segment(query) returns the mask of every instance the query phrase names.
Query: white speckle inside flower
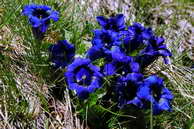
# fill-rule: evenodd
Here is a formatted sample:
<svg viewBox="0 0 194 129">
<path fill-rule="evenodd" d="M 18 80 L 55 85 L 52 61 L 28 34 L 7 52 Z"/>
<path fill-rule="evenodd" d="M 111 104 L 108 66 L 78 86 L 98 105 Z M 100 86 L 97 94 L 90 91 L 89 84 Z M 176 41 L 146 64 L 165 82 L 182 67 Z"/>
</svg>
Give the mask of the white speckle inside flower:
<svg viewBox="0 0 194 129">
<path fill-rule="evenodd" d="M 126 74 L 124 73 L 126 72 L 122 71 L 122 75 Z"/>
<path fill-rule="evenodd" d="M 108 46 L 107 42 L 106 44 L 105 42 L 105 46 Z"/>
<path fill-rule="evenodd" d="M 84 81 L 86 79 L 86 75 L 83 75 L 82 78 Z"/>
<path fill-rule="evenodd" d="M 77 83 L 81 82 L 79 81 L 81 80 L 77 79 Z"/>
</svg>

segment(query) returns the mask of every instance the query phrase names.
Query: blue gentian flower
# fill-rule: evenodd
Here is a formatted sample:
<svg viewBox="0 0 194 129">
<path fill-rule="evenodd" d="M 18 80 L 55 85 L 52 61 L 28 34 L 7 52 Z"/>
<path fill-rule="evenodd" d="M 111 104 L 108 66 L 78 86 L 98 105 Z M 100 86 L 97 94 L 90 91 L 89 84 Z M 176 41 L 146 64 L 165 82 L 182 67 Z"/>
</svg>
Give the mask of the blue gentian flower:
<svg viewBox="0 0 194 129">
<path fill-rule="evenodd" d="M 72 90 L 75 90 L 77 95 L 80 99 L 84 99 L 88 98 L 89 94 L 95 91 L 96 89 L 101 87 L 102 75 L 99 71 L 101 70 L 96 66 L 92 65 L 90 60 L 88 59 L 87 59 L 78 58 L 74 60 L 74 62 L 67 67 L 67 72 L 65 73 L 66 81 L 67 79 L 68 88 Z"/>
<path fill-rule="evenodd" d="M 96 46 L 92 46 L 87 52 L 87 57 L 91 60 L 93 61 L 97 59 L 102 58 L 105 56 L 104 53 L 103 49 Z"/>
<path fill-rule="evenodd" d="M 50 58 L 52 62 L 53 63 L 55 68 L 61 68 L 59 67 L 63 68 L 73 61 L 75 54 L 75 49 L 74 45 L 69 43 L 65 40 L 60 40 L 56 43 L 58 44 L 51 45 L 49 48 L 49 52 L 51 53 L 51 58 Z"/>
<path fill-rule="evenodd" d="M 121 31 L 125 29 L 125 25 L 124 16 L 123 14 L 119 14 L 113 17 L 110 17 L 109 19 L 103 16 L 99 16 L 96 18 L 98 22 L 101 26 L 103 29 L 117 31 L 115 32 Z"/>
<path fill-rule="evenodd" d="M 111 60 L 106 62 L 106 64 L 104 66 L 103 71 L 106 76 L 114 75 L 115 74 L 124 76 L 128 74 L 128 73 L 137 72 L 137 73 L 140 72 L 140 68 L 138 63 L 133 61 L 133 58 L 129 56 L 128 56 L 123 53 L 122 52 L 118 46 L 113 46 L 112 50 L 111 51 Z"/>
<path fill-rule="evenodd" d="M 131 70 L 131 65 L 133 65 L 133 62 L 130 62 L 130 58 L 127 59 L 127 57 L 125 61 L 112 60 L 111 62 L 108 62 L 104 65 L 103 72 L 105 76 L 111 76 L 115 74 L 118 75 L 123 75 L 123 76 L 127 75 L 127 74 L 132 72 L 133 70 L 132 68 Z M 134 64 L 137 65 L 138 68 L 138 64 Z"/>
<path fill-rule="evenodd" d="M 145 79 L 141 85 L 137 93 L 137 97 L 141 99 L 141 100 L 145 102 L 148 101 L 152 104 L 153 110 L 153 114 L 157 115 L 158 114 L 162 111 L 172 111 L 170 103 L 173 98 L 173 96 L 172 94 L 164 85 L 163 79 L 155 75 L 152 75 Z M 145 108 L 149 108 L 151 106 L 145 106 Z"/>
<path fill-rule="evenodd" d="M 164 61 L 167 65 L 169 62 L 167 58 L 168 56 L 172 56 L 171 52 L 168 50 L 165 44 L 163 44 L 164 42 L 164 38 L 160 37 L 152 36 L 154 37 L 150 38 L 148 46 L 140 52 L 138 56 L 136 57 L 136 61 L 140 63 L 141 67 L 145 68 L 147 66 L 153 62 L 160 56 L 162 56 L 164 59 Z"/>
<path fill-rule="evenodd" d="M 119 46 L 112 46 L 111 51 L 110 50 L 111 57 L 110 57 L 112 62 L 112 60 L 115 60 L 117 62 L 124 62 L 122 63 L 126 62 L 129 62 L 133 60 L 133 58 L 129 56 L 126 55 Z"/>
<path fill-rule="evenodd" d="M 125 53 L 129 53 L 128 54 L 135 50 L 139 49 L 140 47 L 144 47 L 143 46 L 148 44 L 148 42 L 147 42 L 153 35 L 152 29 L 150 28 L 146 28 L 142 26 L 142 25 L 138 23 L 135 23 L 131 26 L 129 26 L 127 31 L 123 31 L 126 33 L 123 33 L 123 41 Z"/>
<path fill-rule="evenodd" d="M 139 85 L 143 78 L 143 75 L 140 73 L 128 73 L 126 77 L 122 77 L 124 76 L 118 78 L 116 85 L 116 92 L 118 99 L 118 106 L 119 108 L 123 108 L 125 106 L 129 104 L 132 104 L 140 108 L 143 107 L 143 103 L 142 102 L 137 96 L 137 92 L 139 89 Z"/>
<path fill-rule="evenodd" d="M 94 30 L 94 36 L 92 42 L 92 47 L 88 50 L 87 55 L 91 60 L 95 60 L 96 59 L 105 57 L 111 54 L 111 50 L 112 46 L 118 46 L 122 43 L 121 42 L 118 36 L 118 33 L 110 30 L 106 30 L 102 29 L 104 30 Z"/>
<path fill-rule="evenodd" d="M 59 17 L 59 13 L 57 11 L 53 11 L 49 6 L 43 5 L 30 4 L 25 6 L 24 7 L 22 11 L 22 14 L 26 16 L 28 16 L 29 21 L 32 26 L 33 30 L 33 32 L 36 38 L 40 39 L 44 37 L 43 36 L 47 29 L 50 23 L 51 18 L 54 22 L 58 21 Z"/>
<path fill-rule="evenodd" d="M 103 71 L 105 76 L 112 76 L 116 75 L 116 84 L 115 91 L 117 95 L 118 99 L 118 106 L 121 108 L 128 104 L 133 104 L 139 107 L 142 107 L 142 103 L 139 98 L 136 97 L 136 91 L 138 90 L 139 86 L 139 82 L 143 79 L 143 75 L 140 72 L 140 68 L 138 63 L 133 61 L 133 58 L 129 56 L 127 56 L 123 53 L 121 51 L 119 47 L 118 46 L 114 46 L 111 52 L 112 56 L 111 58 L 112 58 L 111 62 L 106 63 L 104 66 Z"/>
</svg>

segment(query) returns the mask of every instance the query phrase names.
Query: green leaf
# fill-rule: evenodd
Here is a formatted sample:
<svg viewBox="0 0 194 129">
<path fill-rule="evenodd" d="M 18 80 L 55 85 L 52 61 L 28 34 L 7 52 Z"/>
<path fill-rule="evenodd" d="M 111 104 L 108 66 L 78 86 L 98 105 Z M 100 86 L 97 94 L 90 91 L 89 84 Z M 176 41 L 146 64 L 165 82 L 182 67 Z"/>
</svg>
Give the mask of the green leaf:
<svg viewBox="0 0 194 129">
<path fill-rule="evenodd" d="M 99 88 L 101 89 L 96 90 L 96 92 L 91 94 L 90 95 L 87 101 L 87 105 L 90 107 L 93 107 L 91 106 L 96 105 L 97 101 L 103 97 L 106 93 L 106 90 L 103 88 Z"/>
</svg>

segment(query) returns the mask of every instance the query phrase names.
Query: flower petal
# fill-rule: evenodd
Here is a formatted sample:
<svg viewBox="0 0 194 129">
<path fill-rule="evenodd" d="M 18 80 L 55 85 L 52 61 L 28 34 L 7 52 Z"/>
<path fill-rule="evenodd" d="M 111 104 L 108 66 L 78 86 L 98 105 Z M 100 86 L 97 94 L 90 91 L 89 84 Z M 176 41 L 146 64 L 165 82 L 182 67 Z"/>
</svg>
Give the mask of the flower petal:
<svg viewBox="0 0 194 129">
<path fill-rule="evenodd" d="M 53 67 L 57 68 L 61 67 L 63 68 L 69 64 L 74 58 L 75 53 L 75 49 L 74 45 L 73 45 L 69 43 L 65 40 L 60 40 L 56 43 L 58 44 L 51 45 L 49 48 L 49 51 L 51 54 L 50 60 L 56 65 Z"/>
<path fill-rule="evenodd" d="M 96 89 L 101 87 L 101 83 L 102 77 L 103 77 L 99 71 L 100 69 L 96 66 L 92 65 L 90 60 L 88 59 L 78 58 L 76 59 L 75 59 L 73 63 L 69 65 L 68 65 L 66 73 L 64 74 L 68 85 L 68 88 L 72 90 L 75 90 L 77 95 L 80 99 L 85 99 L 89 97 L 89 93 L 91 93 L 95 91 Z"/>
<path fill-rule="evenodd" d="M 95 46 L 91 47 L 87 52 L 87 57 L 91 60 L 93 61 L 97 59 L 102 58 L 104 56 L 102 50 L 99 48 Z"/>
<path fill-rule="evenodd" d="M 103 74 L 104 72 L 105 76 L 109 76 L 114 75 L 116 71 L 116 67 L 114 63 L 110 62 L 112 63 L 108 63 L 104 65 Z"/>
<path fill-rule="evenodd" d="M 100 26 L 101 25 L 103 27 L 105 27 L 107 24 L 107 19 L 103 16 L 97 16 L 96 18 Z"/>
<path fill-rule="evenodd" d="M 136 73 L 140 72 L 140 68 L 139 63 L 135 62 L 131 62 L 130 65 L 132 73 L 133 72 L 138 72 Z"/>
</svg>

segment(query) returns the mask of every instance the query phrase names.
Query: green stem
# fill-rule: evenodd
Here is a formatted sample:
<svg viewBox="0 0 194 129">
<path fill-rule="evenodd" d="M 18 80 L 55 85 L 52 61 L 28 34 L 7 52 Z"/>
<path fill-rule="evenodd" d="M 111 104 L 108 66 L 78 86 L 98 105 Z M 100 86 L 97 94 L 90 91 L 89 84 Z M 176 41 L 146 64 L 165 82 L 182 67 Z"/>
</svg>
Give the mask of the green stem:
<svg viewBox="0 0 194 129">
<path fill-rule="evenodd" d="M 136 119 L 136 117 L 135 116 L 127 115 L 123 115 L 113 112 L 112 111 L 107 109 L 102 106 L 99 106 L 101 109 L 106 111 L 114 115 L 124 117 L 132 118 Z"/>
</svg>

